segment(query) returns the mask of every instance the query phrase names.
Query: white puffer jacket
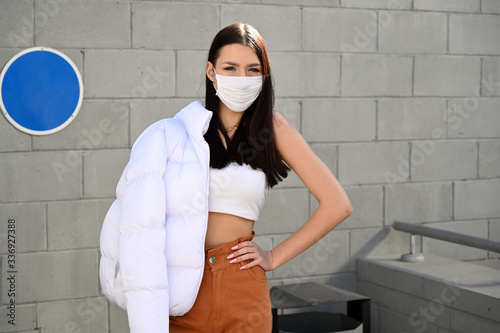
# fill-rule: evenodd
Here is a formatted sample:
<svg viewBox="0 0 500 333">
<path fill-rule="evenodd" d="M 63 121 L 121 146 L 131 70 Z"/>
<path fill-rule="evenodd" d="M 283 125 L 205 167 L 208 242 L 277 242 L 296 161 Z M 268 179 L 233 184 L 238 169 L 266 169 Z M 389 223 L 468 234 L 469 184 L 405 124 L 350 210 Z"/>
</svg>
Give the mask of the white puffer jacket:
<svg viewBox="0 0 500 333">
<path fill-rule="evenodd" d="M 204 263 L 204 242 L 208 217 L 209 147 L 203 137 L 208 128 L 213 112 L 207 110 L 198 102 L 194 102 L 178 112 L 173 118 L 160 120 L 149 127 L 141 134 L 132 147 L 130 159 L 119 181 L 116 191 L 117 198 L 111 206 L 103 223 L 100 240 L 101 257 L 100 264 L 100 283 L 105 296 L 111 301 L 127 311 L 131 333 L 165 333 L 169 331 L 169 315 L 182 315 L 189 311 L 194 304 L 202 278 Z"/>
</svg>

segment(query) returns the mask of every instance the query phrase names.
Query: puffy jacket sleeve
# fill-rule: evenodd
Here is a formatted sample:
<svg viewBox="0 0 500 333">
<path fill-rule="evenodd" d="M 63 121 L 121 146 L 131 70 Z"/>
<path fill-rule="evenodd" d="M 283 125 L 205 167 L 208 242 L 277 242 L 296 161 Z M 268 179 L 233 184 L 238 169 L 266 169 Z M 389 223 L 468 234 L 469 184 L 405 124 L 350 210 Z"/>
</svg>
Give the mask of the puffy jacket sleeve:
<svg viewBox="0 0 500 333">
<path fill-rule="evenodd" d="M 166 165 L 167 155 L 165 129 L 156 127 L 139 137 L 132 149 L 130 160 L 125 172 L 121 199 L 119 225 L 118 260 L 122 277 L 129 323 L 131 333 L 165 333 L 169 331 L 169 292 L 166 260 L 164 252 L 165 248 L 165 232 L 164 225 L 165 221 L 166 201 L 165 186 L 163 180 Z"/>
</svg>

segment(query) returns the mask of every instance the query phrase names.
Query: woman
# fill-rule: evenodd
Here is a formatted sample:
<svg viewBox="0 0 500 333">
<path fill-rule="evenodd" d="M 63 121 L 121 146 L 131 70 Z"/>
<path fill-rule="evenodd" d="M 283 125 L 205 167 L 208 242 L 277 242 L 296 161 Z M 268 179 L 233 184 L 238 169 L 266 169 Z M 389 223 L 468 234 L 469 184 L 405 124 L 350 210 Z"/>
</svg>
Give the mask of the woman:
<svg viewBox="0 0 500 333">
<path fill-rule="evenodd" d="M 133 146 L 130 160 L 117 186 L 117 199 L 106 216 L 101 235 L 101 284 L 106 297 L 127 310 L 131 332 L 244 332 L 271 332 L 272 323 L 268 284 L 265 272 L 278 268 L 317 242 L 352 213 L 352 208 L 344 190 L 324 163 L 315 155 L 302 137 L 280 113 L 273 111 L 274 97 L 270 66 L 264 41 L 256 29 L 249 25 L 234 24 L 221 30 L 212 42 L 206 66 L 206 108 L 195 102 L 179 112 L 174 118 L 157 122 L 144 131 Z M 319 202 L 319 207 L 306 223 L 287 239 L 270 251 L 266 251 L 253 242 L 253 229 L 268 190 L 285 177 L 290 168 L 296 173 Z"/>
</svg>

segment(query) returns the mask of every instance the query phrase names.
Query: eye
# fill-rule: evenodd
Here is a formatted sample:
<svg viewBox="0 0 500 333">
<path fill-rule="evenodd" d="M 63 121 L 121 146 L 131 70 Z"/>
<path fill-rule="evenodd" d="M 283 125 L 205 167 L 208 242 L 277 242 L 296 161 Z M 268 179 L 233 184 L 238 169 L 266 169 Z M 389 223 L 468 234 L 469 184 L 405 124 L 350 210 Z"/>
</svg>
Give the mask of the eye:
<svg viewBox="0 0 500 333">
<path fill-rule="evenodd" d="M 251 72 L 260 73 L 260 69 L 256 68 L 251 68 L 250 70 Z"/>
<path fill-rule="evenodd" d="M 232 71 L 236 69 L 235 68 L 231 66 L 227 67 L 225 67 L 224 70 Z"/>
</svg>

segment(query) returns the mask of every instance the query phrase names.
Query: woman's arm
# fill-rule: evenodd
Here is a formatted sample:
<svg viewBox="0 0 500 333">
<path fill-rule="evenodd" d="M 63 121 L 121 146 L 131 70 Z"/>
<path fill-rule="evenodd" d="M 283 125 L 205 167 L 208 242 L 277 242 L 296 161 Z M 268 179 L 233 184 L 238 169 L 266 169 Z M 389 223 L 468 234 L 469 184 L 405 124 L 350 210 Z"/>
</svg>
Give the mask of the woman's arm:
<svg viewBox="0 0 500 333">
<path fill-rule="evenodd" d="M 271 269 L 276 269 L 313 245 L 339 224 L 352 214 L 353 209 L 346 193 L 336 178 L 324 163 L 312 150 L 302 136 L 286 119 L 281 113 L 274 112 L 274 122 L 276 147 L 282 158 L 298 176 L 318 201 L 319 207 L 306 223 L 288 238 L 273 249 L 270 253 Z"/>
<path fill-rule="evenodd" d="M 353 210 L 349 200 L 343 188 L 328 168 L 312 150 L 301 135 L 286 119 L 281 113 L 274 112 L 274 129 L 276 146 L 282 158 L 300 178 L 319 203 L 319 207 L 306 223 L 283 242 L 270 251 L 265 251 L 255 243 L 249 241 L 240 243 L 231 249 L 235 251 L 227 258 L 233 263 L 253 259 L 251 263 L 244 265 L 240 269 L 247 269 L 259 265 L 266 271 L 274 270 L 301 253 L 313 245 L 344 220 L 351 215 Z"/>
</svg>

